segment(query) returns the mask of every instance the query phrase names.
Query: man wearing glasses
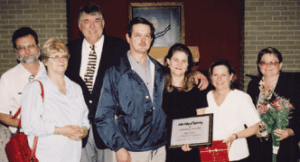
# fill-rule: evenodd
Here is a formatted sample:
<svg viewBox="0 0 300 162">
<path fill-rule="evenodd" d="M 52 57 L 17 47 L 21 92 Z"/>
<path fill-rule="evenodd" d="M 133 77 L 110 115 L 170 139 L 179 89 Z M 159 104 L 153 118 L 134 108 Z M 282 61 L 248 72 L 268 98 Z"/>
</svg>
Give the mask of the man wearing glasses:
<svg viewBox="0 0 300 162">
<path fill-rule="evenodd" d="M 14 115 L 17 111 L 21 105 L 21 101 L 22 91 L 26 84 L 31 81 L 40 76 L 45 70 L 44 64 L 39 61 L 40 52 L 39 48 L 40 46 L 37 35 L 35 31 L 28 27 L 22 27 L 17 30 L 13 33 L 12 40 L 13 46 L 16 52 L 16 56 L 20 63 L 11 69 L 2 74 L 0 81 L 0 122 L 8 125 L 12 133 L 15 133 L 17 129 L 16 128 L 18 125 L 19 117 L 15 119 L 11 119 L 12 115 Z M 2 152 L 5 149 L 0 149 Z"/>
</svg>

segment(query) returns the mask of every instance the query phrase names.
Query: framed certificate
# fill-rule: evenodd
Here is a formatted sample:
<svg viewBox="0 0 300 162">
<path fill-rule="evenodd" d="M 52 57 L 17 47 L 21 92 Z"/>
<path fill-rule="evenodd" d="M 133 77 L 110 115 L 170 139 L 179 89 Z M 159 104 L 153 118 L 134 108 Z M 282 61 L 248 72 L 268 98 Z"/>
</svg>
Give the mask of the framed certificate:
<svg viewBox="0 0 300 162">
<path fill-rule="evenodd" d="M 189 144 L 191 146 L 209 146 L 212 144 L 212 140 L 213 114 L 204 114 L 206 115 L 201 115 L 193 117 L 177 119 L 174 119 L 172 123 L 172 130 L 171 135 L 170 148 L 175 148 L 180 147 L 185 144 Z"/>
</svg>

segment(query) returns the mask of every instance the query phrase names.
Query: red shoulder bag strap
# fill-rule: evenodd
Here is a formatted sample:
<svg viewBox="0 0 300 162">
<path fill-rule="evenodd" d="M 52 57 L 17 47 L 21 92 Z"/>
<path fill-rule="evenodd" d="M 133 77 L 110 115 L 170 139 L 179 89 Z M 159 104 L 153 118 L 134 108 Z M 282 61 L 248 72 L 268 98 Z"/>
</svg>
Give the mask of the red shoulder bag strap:
<svg viewBox="0 0 300 162">
<path fill-rule="evenodd" d="M 35 158 L 35 154 L 38 140 L 38 136 L 35 136 L 34 139 L 33 147 L 31 157 L 32 161 L 34 156 Z M 44 90 L 42 82 L 38 80 L 35 80 L 39 82 L 41 89 L 41 93 L 42 101 L 44 104 Z"/>
<path fill-rule="evenodd" d="M 32 151 L 31 157 L 31 161 L 35 160 L 32 158 L 35 157 L 35 154 L 38 140 L 38 136 L 35 136 L 34 139 Z M 43 83 L 42 85 L 41 81 L 37 80 L 34 81 L 38 81 L 40 85 L 41 89 L 41 94 L 43 104 L 44 102 L 44 92 Z M 16 113 L 12 116 L 12 119 L 14 119 L 19 115 L 21 111 L 21 106 Z M 21 126 L 21 116 L 18 122 L 18 127 L 20 128 Z"/>
</svg>

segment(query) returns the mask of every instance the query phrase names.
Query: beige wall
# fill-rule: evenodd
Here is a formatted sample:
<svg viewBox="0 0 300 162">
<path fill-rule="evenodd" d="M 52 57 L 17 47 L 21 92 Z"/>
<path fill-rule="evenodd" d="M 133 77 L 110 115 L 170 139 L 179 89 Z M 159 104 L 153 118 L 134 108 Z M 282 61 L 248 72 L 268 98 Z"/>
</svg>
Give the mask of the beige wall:
<svg viewBox="0 0 300 162">
<path fill-rule="evenodd" d="M 256 62 L 257 53 L 263 48 L 270 46 L 277 48 L 282 52 L 284 60 L 283 71 L 300 71 L 300 0 L 245 0 L 245 51 L 244 64 L 245 74 L 253 74 L 257 73 Z M 66 43 L 67 40 L 66 0 L 0 0 L 0 64 L 0 75 L 8 69 L 16 65 L 15 53 L 12 47 L 11 36 L 16 29 L 23 26 L 28 26 L 34 29 L 38 34 L 41 45 L 43 45 L 46 40 L 54 36 L 62 38 Z M 246 75 L 244 84 L 246 90 L 249 79 Z"/>
<path fill-rule="evenodd" d="M 66 9 L 66 0 L 0 0 L 0 75 L 9 69 L 17 64 L 15 53 L 13 46 L 11 42 L 11 37 L 14 31 L 19 28 L 25 26 L 30 27 L 37 32 L 41 46 L 51 37 L 58 37 L 63 39 L 66 44 L 67 42 L 67 32 Z"/>
<path fill-rule="evenodd" d="M 257 74 L 256 58 L 257 59 L 258 52 L 262 49 L 270 46 L 278 49 L 282 53 L 283 57 L 283 71 L 290 72 L 300 71 L 300 0 L 245 0 L 245 37 L 244 66 L 245 74 Z M 244 79 L 245 91 L 247 88 L 248 82 L 251 81 L 249 77 L 245 76 Z"/>
</svg>

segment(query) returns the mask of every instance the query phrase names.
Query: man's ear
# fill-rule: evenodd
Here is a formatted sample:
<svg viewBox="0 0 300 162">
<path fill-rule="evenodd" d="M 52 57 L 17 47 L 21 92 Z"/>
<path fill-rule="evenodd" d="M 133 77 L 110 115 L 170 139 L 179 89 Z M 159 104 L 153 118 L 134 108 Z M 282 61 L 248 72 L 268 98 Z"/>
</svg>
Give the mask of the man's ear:
<svg viewBox="0 0 300 162">
<path fill-rule="evenodd" d="M 105 27 L 105 21 L 103 19 L 102 22 L 103 30 Z"/>
<path fill-rule="evenodd" d="M 128 33 L 126 33 L 126 39 L 129 44 L 130 42 L 130 38 Z"/>
<path fill-rule="evenodd" d="M 81 25 L 79 21 L 78 23 L 78 27 L 81 32 Z"/>
</svg>

